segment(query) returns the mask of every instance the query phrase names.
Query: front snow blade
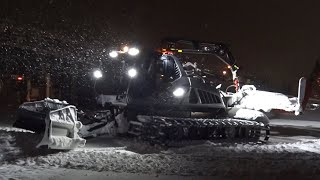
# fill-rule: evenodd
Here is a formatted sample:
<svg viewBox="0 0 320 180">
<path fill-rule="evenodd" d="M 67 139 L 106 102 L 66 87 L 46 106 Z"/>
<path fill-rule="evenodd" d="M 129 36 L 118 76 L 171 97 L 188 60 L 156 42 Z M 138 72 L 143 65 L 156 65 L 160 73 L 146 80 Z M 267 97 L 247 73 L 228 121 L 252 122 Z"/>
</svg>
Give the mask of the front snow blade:
<svg viewBox="0 0 320 180">
<path fill-rule="evenodd" d="M 78 133 L 82 126 L 81 122 L 77 120 L 77 116 L 76 107 L 63 102 L 56 100 L 52 100 L 48 98 L 44 100 L 40 101 L 25 103 L 20 106 L 18 110 L 18 119 L 13 126 L 33 131 L 39 134 L 43 135 L 41 142 L 36 147 L 46 146 L 50 149 L 65 149 L 63 150 L 73 149 L 77 147 L 84 147 L 86 140 L 79 137 Z"/>
</svg>

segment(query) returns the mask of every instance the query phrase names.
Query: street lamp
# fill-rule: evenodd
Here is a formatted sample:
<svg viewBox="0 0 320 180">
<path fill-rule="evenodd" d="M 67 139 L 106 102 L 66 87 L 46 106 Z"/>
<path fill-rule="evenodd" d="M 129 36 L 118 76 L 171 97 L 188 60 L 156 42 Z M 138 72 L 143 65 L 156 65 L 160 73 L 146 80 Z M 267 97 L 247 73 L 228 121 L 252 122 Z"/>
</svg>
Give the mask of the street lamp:
<svg viewBox="0 0 320 180">
<path fill-rule="evenodd" d="M 223 75 L 226 75 L 228 73 L 225 71 L 223 71 Z"/>
</svg>

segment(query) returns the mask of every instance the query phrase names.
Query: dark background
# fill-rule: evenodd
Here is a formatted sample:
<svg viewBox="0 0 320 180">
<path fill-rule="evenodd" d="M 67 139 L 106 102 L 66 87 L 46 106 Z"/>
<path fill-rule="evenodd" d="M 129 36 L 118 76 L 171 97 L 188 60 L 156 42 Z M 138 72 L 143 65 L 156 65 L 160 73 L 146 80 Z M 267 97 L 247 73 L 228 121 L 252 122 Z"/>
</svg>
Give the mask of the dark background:
<svg viewBox="0 0 320 180">
<path fill-rule="evenodd" d="M 320 2 L 314 1 L 219 1 L 213 0 L 207 1 L 201 0 L 193 1 L 163 0 L 159 1 L 149 0 L 132 1 L 122 0 L 94 0 L 35 0 L 31 1 L 1 0 L 0 7 L 0 19 L 8 20 L 18 26 L 23 25 L 29 25 L 40 30 L 56 32 L 62 31 L 74 33 L 74 29 L 90 29 L 86 40 L 90 42 L 90 35 L 94 41 L 106 42 L 106 46 L 115 39 L 126 39 L 139 42 L 143 45 L 154 46 L 162 37 L 180 37 L 210 41 L 222 41 L 230 44 L 241 70 L 257 75 L 260 79 L 267 80 L 270 86 L 280 89 L 285 89 L 296 85 L 299 77 L 309 75 L 319 55 L 320 25 L 319 21 L 320 13 Z"/>
</svg>

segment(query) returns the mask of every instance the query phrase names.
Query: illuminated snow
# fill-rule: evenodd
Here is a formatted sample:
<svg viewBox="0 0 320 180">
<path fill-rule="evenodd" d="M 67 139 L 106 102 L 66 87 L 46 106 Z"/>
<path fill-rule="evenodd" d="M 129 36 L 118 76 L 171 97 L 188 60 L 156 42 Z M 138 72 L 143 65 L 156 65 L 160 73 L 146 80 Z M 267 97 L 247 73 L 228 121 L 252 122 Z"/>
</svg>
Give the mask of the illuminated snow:
<svg viewBox="0 0 320 180">
<path fill-rule="evenodd" d="M 233 98 L 237 103 L 234 107 L 243 108 L 257 110 L 262 110 L 265 112 L 269 112 L 274 109 L 278 109 L 287 111 L 291 112 L 295 111 L 299 109 L 299 107 L 297 104 L 297 98 L 290 98 L 282 93 L 278 93 L 265 91 L 255 90 L 257 89 L 253 86 L 249 86 L 247 85 L 242 87 L 242 88 L 238 93 L 234 94 Z"/>
</svg>

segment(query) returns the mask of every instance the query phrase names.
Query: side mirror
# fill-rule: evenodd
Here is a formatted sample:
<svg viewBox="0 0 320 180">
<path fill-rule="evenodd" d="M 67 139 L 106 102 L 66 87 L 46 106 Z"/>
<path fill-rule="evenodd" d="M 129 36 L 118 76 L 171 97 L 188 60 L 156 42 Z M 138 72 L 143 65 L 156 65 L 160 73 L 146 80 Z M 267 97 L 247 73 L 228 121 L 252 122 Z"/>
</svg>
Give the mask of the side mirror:
<svg viewBox="0 0 320 180">
<path fill-rule="evenodd" d="M 220 84 L 216 86 L 216 89 L 220 89 L 222 85 L 223 84 Z"/>
</svg>

